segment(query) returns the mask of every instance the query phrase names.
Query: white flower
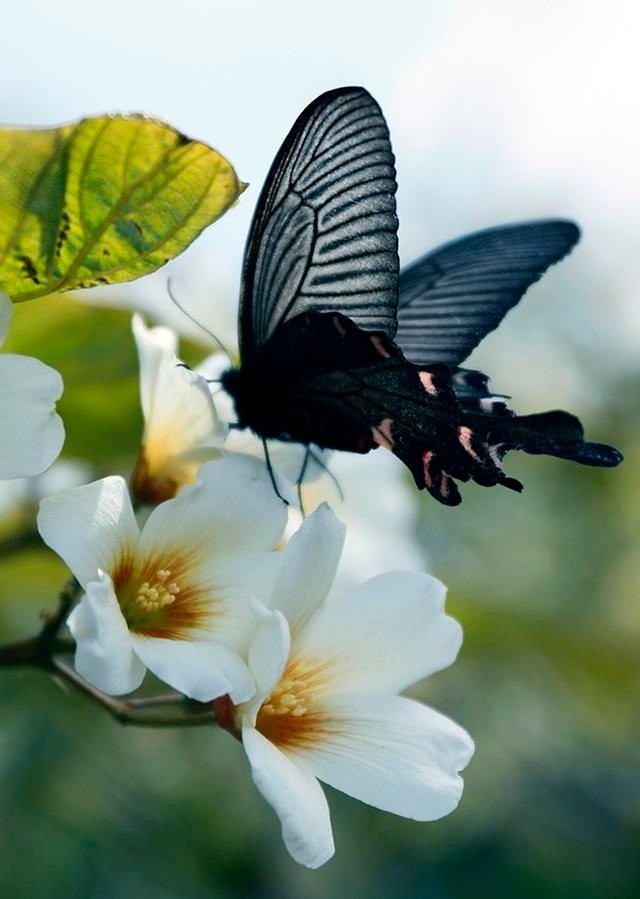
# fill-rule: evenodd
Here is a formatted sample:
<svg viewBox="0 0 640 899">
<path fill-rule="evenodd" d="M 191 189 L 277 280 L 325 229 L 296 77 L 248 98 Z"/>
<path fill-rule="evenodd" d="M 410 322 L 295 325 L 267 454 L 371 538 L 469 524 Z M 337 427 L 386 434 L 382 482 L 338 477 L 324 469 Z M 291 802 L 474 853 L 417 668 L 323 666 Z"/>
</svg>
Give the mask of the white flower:
<svg viewBox="0 0 640 899">
<path fill-rule="evenodd" d="M 282 555 L 270 551 L 280 538 L 286 519 L 286 509 L 274 493 L 263 466 L 249 458 L 232 457 L 203 465 L 197 483 L 154 509 L 140 532 L 123 479 L 113 476 L 42 501 L 37 523 L 44 541 L 63 558 L 86 592 L 67 622 L 77 643 L 75 662 L 79 674 L 102 691 L 115 695 L 134 691 L 142 682 L 146 667 L 175 689 L 203 702 L 229 692 L 238 701 L 254 695 L 253 679 L 238 653 L 245 654 L 255 626 L 248 600 L 268 597 Z"/>
<path fill-rule="evenodd" d="M 64 429 L 61 418 L 55 411 L 55 404 L 62 394 L 63 387 L 62 378 L 55 370 L 34 358 L 7 353 L 0 356 L 0 479 L 11 479 L 39 474 L 51 465 L 60 453 L 64 440 Z M 5 339 L 12 313 L 12 304 L 6 295 L 0 291 L 0 344 Z"/>
<path fill-rule="evenodd" d="M 201 463 L 219 455 L 226 431 L 218 419 L 208 383 L 201 375 L 180 365 L 176 355 L 177 337 L 174 331 L 164 326 L 148 328 L 137 314 L 131 322 L 139 354 L 141 403 L 144 420 L 144 431 L 138 459 L 132 479 L 132 491 L 140 501 L 154 504 L 173 497 L 181 486 L 194 482 Z"/>
<path fill-rule="evenodd" d="M 238 453 L 265 460 L 262 441 L 249 431 L 228 430 L 228 422 L 233 418 L 231 402 L 221 389 L 216 390 L 215 404 L 207 378 L 216 380 L 231 363 L 227 356 L 219 352 L 209 357 L 194 371 L 181 365 L 177 356 L 177 335 L 172 329 L 162 326 L 148 328 L 137 314 L 133 317 L 132 326 L 139 354 L 141 402 L 144 420 L 144 434 L 132 480 L 132 492 L 139 501 L 153 505 L 175 496 L 181 487 L 195 481 L 199 468 L 204 462 L 227 453 Z M 303 464 L 306 450 L 301 445 L 269 441 L 270 460 L 279 492 L 292 504 L 296 498 L 291 485 L 297 481 Z M 221 405 L 221 416 L 217 413 L 216 404 Z"/>
<path fill-rule="evenodd" d="M 321 506 L 304 524 L 288 545 L 268 608 L 258 602 L 251 604 L 260 623 L 247 658 L 258 690 L 252 700 L 230 710 L 229 729 L 240 732 L 256 786 L 280 816 L 285 845 L 297 862 L 316 868 L 332 856 L 334 849 L 328 806 L 318 779 L 377 808 L 420 821 L 434 820 L 451 812 L 459 802 L 463 785 L 458 773 L 470 761 L 474 743 L 465 731 L 442 714 L 398 694 L 413 683 L 453 663 L 461 643 L 461 627 L 443 612 L 445 588 L 435 579 L 423 573 L 399 572 L 383 574 L 353 589 L 343 599 L 324 603 L 334 576 L 342 544 L 343 529 L 327 506 Z"/>
</svg>

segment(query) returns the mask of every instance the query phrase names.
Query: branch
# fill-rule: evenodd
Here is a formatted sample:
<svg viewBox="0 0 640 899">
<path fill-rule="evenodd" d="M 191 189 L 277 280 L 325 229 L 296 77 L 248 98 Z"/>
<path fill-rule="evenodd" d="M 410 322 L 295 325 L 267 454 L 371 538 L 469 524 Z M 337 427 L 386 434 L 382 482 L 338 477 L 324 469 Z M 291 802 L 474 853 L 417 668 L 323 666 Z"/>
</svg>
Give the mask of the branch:
<svg viewBox="0 0 640 899">
<path fill-rule="evenodd" d="M 81 589 L 80 584 L 73 578 L 65 586 L 59 596 L 58 606 L 54 612 L 43 614 L 44 623 L 39 634 L 35 637 L 5 646 L 0 648 L 0 667 L 11 667 L 25 665 L 47 669 L 54 654 L 73 650 L 73 644 L 59 637 L 59 633 Z"/>
<path fill-rule="evenodd" d="M 61 591 L 57 608 L 51 613 L 44 615 L 44 623 L 39 634 L 35 637 L 0 648 L 0 667 L 30 666 L 50 673 L 101 706 L 113 718 L 123 724 L 158 728 L 182 726 L 212 725 L 217 723 L 214 704 L 201 703 L 191 700 L 176 692 L 147 697 L 124 699 L 115 698 L 95 688 L 81 677 L 69 664 L 56 656 L 60 653 L 73 652 L 74 643 L 58 635 L 81 589 L 79 584 L 74 578 Z"/>
<path fill-rule="evenodd" d="M 122 724 L 161 728 L 166 727 L 212 725 L 217 722 L 211 704 L 200 703 L 186 698 L 180 693 L 174 693 L 145 698 L 123 700 L 108 695 L 90 685 L 69 665 L 54 657 L 51 661 L 51 669 L 56 675 L 102 707 L 116 720 Z M 170 714 L 160 714 L 147 711 L 163 706 L 181 707 L 181 712 Z"/>
</svg>

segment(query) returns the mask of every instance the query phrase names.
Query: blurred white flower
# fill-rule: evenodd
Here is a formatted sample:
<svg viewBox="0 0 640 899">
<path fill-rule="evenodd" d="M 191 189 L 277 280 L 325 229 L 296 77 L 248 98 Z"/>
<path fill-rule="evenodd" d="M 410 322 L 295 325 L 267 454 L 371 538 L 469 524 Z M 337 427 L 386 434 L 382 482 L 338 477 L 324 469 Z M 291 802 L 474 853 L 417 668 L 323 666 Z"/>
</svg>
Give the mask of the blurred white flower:
<svg viewBox="0 0 640 899">
<path fill-rule="evenodd" d="M 219 455 L 226 431 L 219 421 L 207 381 L 199 374 L 181 365 L 176 355 L 177 335 L 172 329 L 162 326 L 148 328 L 137 314 L 131 322 L 139 356 L 141 403 L 144 421 L 144 430 L 138 458 L 132 478 L 132 490 L 135 497 L 142 502 L 154 504 L 173 497 L 181 486 L 194 482 L 201 463 Z"/>
<path fill-rule="evenodd" d="M 236 709 L 229 708 L 228 728 L 241 733 L 255 784 L 280 817 L 284 842 L 295 860 L 314 869 L 332 857 L 334 848 L 328 805 L 318 780 L 380 809 L 420 821 L 434 820 L 451 812 L 457 805 L 464 785 L 458 773 L 468 763 L 474 748 L 469 734 L 445 716 L 417 702 L 398 695 L 411 684 L 453 663 L 463 638 L 459 624 L 444 613 L 445 588 L 439 581 L 423 573 L 397 572 L 381 575 L 351 590 L 343 599 L 325 603 L 338 563 L 345 531 L 325 504 L 307 519 L 290 541 L 269 604 L 251 603 L 259 625 L 247 659 L 257 687 L 256 696 Z"/>
<path fill-rule="evenodd" d="M 75 665 L 81 675 L 100 690 L 115 695 L 134 691 L 141 683 L 147 668 L 174 688 L 202 702 L 227 693 L 238 702 L 254 694 L 253 679 L 239 654 L 246 654 L 255 624 L 249 605 L 250 598 L 267 599 L 282 556 L 271 551 L 280 537 L 287 517 L 284 505 L 275 495 L 262 465 L 245 457 L 230 457 L 202 466 L 197 483 L 183 489 L 176 498 L 156 506 L 140 531 L 123 478 L 110 477 L 42 501 L 37 524 L 42 537 L 64 560 L 86 592 L 67 622 L 77 643 Z"/>
<path fill-rule="evenodd" d="M 7 353 L 0 356 L 0 479 L 10 479 L 31 476 L 43 472 L 59 456 L 64 440 L 64 428 L 61 418 L 55 411 L 55 405 L 63 390 L 62 378 L 55 370 L 34 358 Z M 0 345 L 6 336 L 12 313 L 12 304 L 6 295 L 0 291 Z"/>
<path fill-rule="evenodd" d="M 421 497 L 405 475 L 406 470 L 397 458 L 382 447 L 365 455 L 341 452 L 332 453 L 327 461 L 331 475 L 323 473 L 315 480 L 305 481 L 302 491 L 303 504 L 307 514 L 324 501 L 328 501 L 336 510 L 347 527 L 344 548 L 334 587 L 338 594 L 364 579 L 389 570 L 408 569 L 425 569 L 427 564 L 424 548 L 418 538 L 418 513 Z M 291 509 L 289 528 L 293 532 L 300 524 L 300 515 L 296 509 Z M 341 498 L 336 482 L 343 493 Z"/>
</svg>

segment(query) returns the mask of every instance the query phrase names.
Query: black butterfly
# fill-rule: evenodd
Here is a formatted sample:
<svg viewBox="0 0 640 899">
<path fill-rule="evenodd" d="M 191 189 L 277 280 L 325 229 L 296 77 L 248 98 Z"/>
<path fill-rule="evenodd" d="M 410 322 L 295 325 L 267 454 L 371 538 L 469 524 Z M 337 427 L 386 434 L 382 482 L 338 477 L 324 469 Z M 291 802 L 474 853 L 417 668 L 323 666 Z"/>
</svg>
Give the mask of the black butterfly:
<svg viewBox="0 0 640 899">
<path fill-rule="evenodd" d="M 446 506 L 462 501 L 454 479 L 492 486 L 498 483 L 520 492 L 522 485 L 502 471 L 502 457 L 511 449 L 552 455 L 595 466 L 616 466 L 623 456 L 611 446 L 585 442 L 579 419 L 561 410 L 520 417 L 507 410 L 506 398 L 490 394 L 486 375 L 458 367 L 481 339 L 494 328 L 549 266 L 563 258 L 579 240 L 579 230 L 573 223 L 559 220 L 539 221 L 485 230 L 442 246 L 399 273 L 394 161 L 387 127 L 379 106 L 365 89 L 350 87 L 324 92 L 301 113 L 276 156 L 260 196 L 245 251 L 239 319 L 241 366 L 224 373 L 222 385 L 233 396 L 239 427 L 248 427 L 260 436 L 364 454 L 382 445 L 398 456 L 411 471 L 417 484 Z"/>
</svg>

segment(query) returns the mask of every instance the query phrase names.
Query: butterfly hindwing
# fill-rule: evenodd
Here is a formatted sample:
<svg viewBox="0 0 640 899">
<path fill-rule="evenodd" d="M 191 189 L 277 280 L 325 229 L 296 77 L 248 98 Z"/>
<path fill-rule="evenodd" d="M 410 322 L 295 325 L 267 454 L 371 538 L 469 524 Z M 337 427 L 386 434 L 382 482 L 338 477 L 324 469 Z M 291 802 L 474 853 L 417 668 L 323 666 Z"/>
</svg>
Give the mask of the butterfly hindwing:
<svg viewBox="0 0 640 899">
<path fill-rule="evenodd" d="M 288 320 L 305 311 L 339 309 L 361 327 L 393 335 L 396 325 L 398 270 L 395 166 L 386 123 L 377 102 L 363 88 L 342 88 L 322 94 L 301 113 L 276 156 L 260 196 L 245 251 L 240 316 L 241 354 L 244 362 Z"/>
<path fill-rule="evenodd" d="M 437 362 L 458 366 L 487 334 L 496 328 L 507 312 L 517 304 L 526 291 L 552 265 L 568 254 L 579 239 L 579 230 L 574 223 L 562 220 L 542 220 L 482 230 L 451 242 L 427 254 L 402 271 L 400 275 L 397 342 L 408 359 L 419 365 Z"/>
</svg>

